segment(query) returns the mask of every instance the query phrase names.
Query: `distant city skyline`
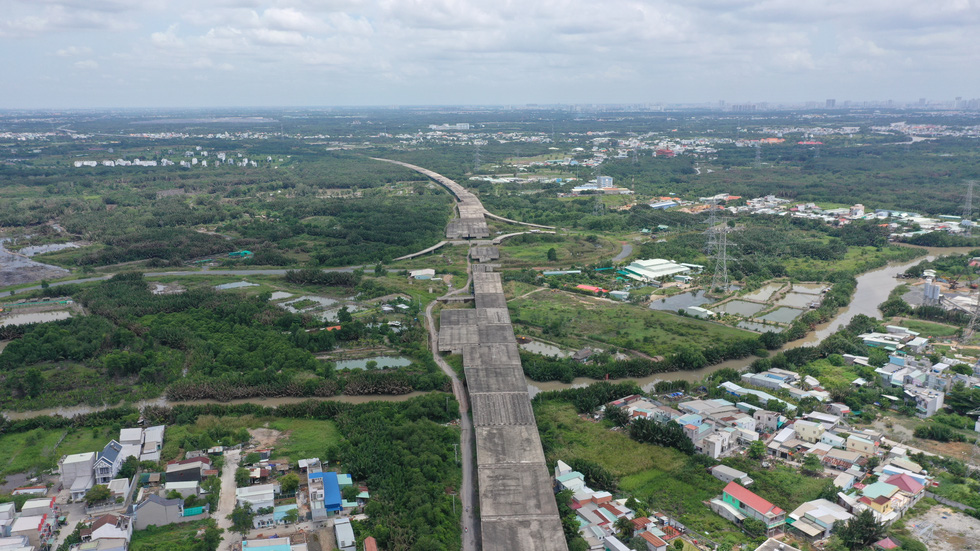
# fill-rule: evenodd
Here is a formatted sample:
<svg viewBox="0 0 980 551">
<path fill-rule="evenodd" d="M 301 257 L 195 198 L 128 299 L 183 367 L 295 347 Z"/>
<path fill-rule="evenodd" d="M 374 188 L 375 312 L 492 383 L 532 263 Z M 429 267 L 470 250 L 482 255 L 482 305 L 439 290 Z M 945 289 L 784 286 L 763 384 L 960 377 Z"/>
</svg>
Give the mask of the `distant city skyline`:
<svg viewBox="0 0 980 551">
<path fill-rule="evenodd" d="M 980 4 L 971 1 L 837 0 L 809 3 L 787 0 L 691 0 L 684 2 L 617 0 L 541 0 L 528 3 L 463 0 L 214 0 L 207 2 L 164 0 L 148 3 L 125 0 L 8 0 L 0 27 L 0 62 L 6 76 L 0 109 L 471 105 L 686 105 L 809 104 L 836 109 L 887 102 L 952 108 L 980 97 L 980 49 L 974 46 L 980 31 Z"/>
</svg>

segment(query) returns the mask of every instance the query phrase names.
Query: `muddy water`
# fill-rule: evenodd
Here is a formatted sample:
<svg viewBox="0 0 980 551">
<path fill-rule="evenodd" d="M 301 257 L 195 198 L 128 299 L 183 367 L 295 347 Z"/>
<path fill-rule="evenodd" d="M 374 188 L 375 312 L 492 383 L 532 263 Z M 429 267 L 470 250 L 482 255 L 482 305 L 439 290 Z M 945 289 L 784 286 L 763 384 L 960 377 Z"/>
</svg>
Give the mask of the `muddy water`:
<svg viewBox="0 0 980 551">
<path fill-rule="evenodd" d="M 40 323 L 61 320 L 70 318 L 72 315 L 72 311 L 54 311 L 50 312 L 43 312 L 16 314 L 11 315 L 0 319 L 0 327 L 10 325 L 22 325 L 34 323 Z"/>
<path fill-rule="evenodd" d="M 786 344 L 783 349 L 807 345 L 814 345 L 847 324 L 858 314 L 865 314 L 871 316 L 881 316 L 876 307 L 886 300 L 892 290 L 906 280 L 894 277 L 924 260 L 932 260 L 939 256 L 968 253 L 975 248 L 969 247 L 948 248 L 914 247 L 926 250 L 929 255 L 908 262 L 896 263 L 860 275 L 857 279 L 857 287 L 853 298 L 848 306 L 840 310 L 832 320 L 819 326 L 804 338 Z M 690 382 L 697 382 L 705 376 L 725 368 L 744 369 L 757 358 L 753 357 L 731 360 L 697 370 L 660 373 L 641 378 L 629 379 L 634 381 L 645 390 L 650 390 L 656 382 L 664 380 L 684 380 Z M 596 381 L 592 379 L 579 377 L 569 384 L 554 381 L 548 382 L 536 382 L 526 378 L 529 391 L 532 397 L 539 392 L 587 386 Z"/>
<path fill-rule="evenodd" d="M 158 399 L 141 401 L 131 404 L 135 407 L 141 409 L 147 406 L 203 405 L 212 403 L 228 405 L 248 404 L 254 404 L 266 407 L 276 407 L 281 405 L 296 404 L 311 400 L 320 401 L 333 401 L 356 404 L 374 401 L 399 402 L 427 394 L 426 392 L 413 392 L 408 394 L 398 395 L 374 395 L 352 396 L 343 395 L 330 397 L 292 397 L 270 398 L 253 398 L 233 400 L 222 402 L 214 400 L 169 401 L 162 397 Z M 113 407 L 109 405 L 97 406 L 80 405 L 75 406 L 26 411 L 5 411 L 1 414 L 11 420 L 17 420 L 48 415 L 60 415 L 66 417 L 99 411 Z"/>
</svg>

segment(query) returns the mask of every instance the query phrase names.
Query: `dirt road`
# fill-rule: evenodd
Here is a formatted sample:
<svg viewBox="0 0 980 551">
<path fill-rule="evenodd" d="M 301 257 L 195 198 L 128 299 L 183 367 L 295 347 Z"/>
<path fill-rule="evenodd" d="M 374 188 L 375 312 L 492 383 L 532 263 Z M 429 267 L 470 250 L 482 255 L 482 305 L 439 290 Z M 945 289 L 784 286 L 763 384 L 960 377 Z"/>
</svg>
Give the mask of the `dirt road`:
<svg viewBox="0 0 980 551">
<path fill-rule="evenodd" d="M 212 517 L 216 519 L 218 527 L 225 530 L 219 551 L 231 551 L 240 540 L 240 536 L 230 531 L 232 524 L 229 518 L 235 506 L 236 501 L 235 492 L 236 488 L 235 477 L 235 471 L 239 465 L 240 451 L 236 449 L 224 452 L 224 464 L 221 476 L 221 491 L 217 511 Z"/>
</svg>

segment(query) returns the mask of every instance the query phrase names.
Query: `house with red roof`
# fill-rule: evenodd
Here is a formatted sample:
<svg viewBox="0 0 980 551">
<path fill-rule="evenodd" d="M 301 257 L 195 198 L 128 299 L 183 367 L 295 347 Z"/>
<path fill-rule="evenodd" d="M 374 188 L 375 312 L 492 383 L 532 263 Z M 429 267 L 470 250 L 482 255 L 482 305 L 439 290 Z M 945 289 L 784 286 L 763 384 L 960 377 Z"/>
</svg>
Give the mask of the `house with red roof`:
<svg viewBox="0 0 980 551">
<path fill-rule="evenodd" d="M 914 478 L 905 473 L 892 475 L 885 482 L 897 487 L 900 493 L 905 493 L 911 502 L 910 506 L 917 502 L 924 495 L 925 487 Z"/>
<path fill-rule="evenodd" d="M 646 545 L 648 551 L 666 551 L 667 547 L 667 543 L 663 540 L 650 532 L 642 532 L 639 537 L 643 539 Z"/>
<path fill-rule="evenodd" d="M 735 482 L 731 481 L 724 489 L 720 500 L 716 499 L 711 501 L 712 509 L 721 515 L 740 524 L 746 518 L 752 518 L 766 524 L 768 537 L 781 532 L 786 520 L 786 512 L 778 507 Z"/>
<path fill-rule="evenodd" d="M 886 551 L 899 548 L 900 544 L 896 541 L 890 537 L 886 537 L 873 544 L 873 549 L 882 551 Z"/>
</svg>

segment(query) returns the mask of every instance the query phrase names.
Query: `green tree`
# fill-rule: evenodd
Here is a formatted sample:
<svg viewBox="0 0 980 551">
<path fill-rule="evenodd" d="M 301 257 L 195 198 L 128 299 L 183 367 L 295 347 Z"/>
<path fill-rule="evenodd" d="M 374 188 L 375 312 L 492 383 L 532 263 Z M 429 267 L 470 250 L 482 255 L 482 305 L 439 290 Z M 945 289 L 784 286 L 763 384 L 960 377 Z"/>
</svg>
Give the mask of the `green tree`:
<svg viewBox="0 0 980 551">
<path fill-rule="evenodd" d="M 766 535 L 767 531 L 767 527 L 765 523 L 759 520 L 752 518 L 747 518 L 742 521 L 742 530 L 748 535 L 753 538 L 762 537 Z"/>
<path fill-rule="evenodd" d="M 556 249 L 554 248 L 550 248 L 547 252 L 547 257 L 548 261 L 557 261 L 558 258 Z"/>
<path fill-rule="evenodd" d="M 616 529 L 618 538 L 622 541 L 627 541 L 632 536 L 633 528 L 631 520 L 625 517 L 618 517 L 614 523 L 615 530 Z"/>
<path fill-rule="evenodd" d="M 674 540 L 673 546 L 676 551 L 683 551 L 684 547 L 684 543 L 682 539 L 678 538 Z"/>
<path fill-rule="evenodd" d="M 250 473 L 249 469 L 242 467 L 238 467 L 235 472 L 235 480 L 237 488 L 241 488 L 249 486 L 250 482 Z"/>
<path fill-rule="evenodd" d="M 285 514 L 283 518 L 283 522 L 287 524 L 293 524 L 298 521 L 299 516 L 298 509 L 289 509 Z"/>
<path fill-rule="evenodd" d="M 338 312 L 337 317 L 338 321 L 342 324 L 346 324 L 352 322 L 353 318 L 351 314 L 348 310 L 346 306 L 343 306 Z"/>
<path fill-rule="evenodd" d="M 256 452 L 249 452 L 245 457 L 243 461 L 244 464 L 251 465 L 257 463 L 261 461 L 261 456 Z"/>
<path fill-rule="evenodd" d="M 111 497 L 111 493 L 106 485 L 95 485 L 85 493 L 85 503 L 90 506 L 98 502 L 106 501 Z"/>
<path fill-rule="evenodd" d="M 823 466 L 819 458 L 814 454 L 806 454 L 804 457 L 802 467 L 802 471 L 807 474 L 814 475 L 821 473 L 823 470 Z"/>
<path fill-rule="evenodd" d="M 134 456 L 130 456 L 126 458 L 121 466 L 116 478 L 120 478 L 131 479 L 139 469 L 140 463 L 139 459 Z"/>
<path fill-rule="evenodd" d="M 604 412 L 605 418 L 611 421 L 615 425 L 621 427 L 627 425 L 630 421 L 630 417 L 627 411 L 622 408 L 614 406 L 607 406 Z"/>
<path fill-rule="evenodd" d="M 765 444 L 760 440 L 756 440 L 751 442 L 748 448 L 748 456 L 753 459 L 759 460 L 763 459 L 766 455 L 767 450 Z"/>
<path fill-rule="evenodd" d="M 299 477 L 294 473 L 289 473 L 280 479 L 280 484 L 282 493 L 287 494 L 291 494 L 297 491 L 300 483 Z"/>
<path fill-rule="evenodd" d="M 240 534 L 244 537 L 247 532 L 253 528 L 253 519 L 255 515 L 252 509 L 252 504 L 245 501 L 243 506 L 236 505 L 232 512 L 227 518 L 232 521 L 231 530 Z"/>
<path fill-rule="evenodd" d="M 381 262 L 378 262 L 374 268 L 374 275 L 377 277 L 383 277 L 387 275 L 387 271 Z"/>
<path fill-rule="evenodd" d="M 884 525 L 878 522 L 870 509 L 866 509 L 851 519 L 844 523 L 836 523 L 834 532 L 848 548 L 852 550 L 861 549 L 868 547 L 873 543 L 881 539 L 886 533 Z"/>
<path fill-rule="evenodd" d="M 881 367 L 889 362 L 889 357 L 887 352 L 881 349 L 873 348 L 869 353 L 869 359 L 868 361 L 869 365 L 876 367 Z"/>
<path fill-rule="evenodd" d="M 353 502 L 356 501 L 357 496 L 360 492 L 357 486 L 351 485 L 352 486 L 347 486 L 342 489 L 341 494 L 343 499 L 349 502 Z"/>
</svg>

